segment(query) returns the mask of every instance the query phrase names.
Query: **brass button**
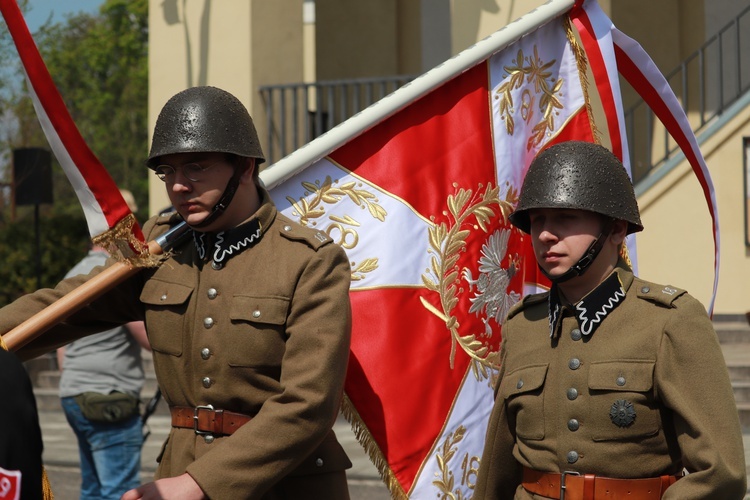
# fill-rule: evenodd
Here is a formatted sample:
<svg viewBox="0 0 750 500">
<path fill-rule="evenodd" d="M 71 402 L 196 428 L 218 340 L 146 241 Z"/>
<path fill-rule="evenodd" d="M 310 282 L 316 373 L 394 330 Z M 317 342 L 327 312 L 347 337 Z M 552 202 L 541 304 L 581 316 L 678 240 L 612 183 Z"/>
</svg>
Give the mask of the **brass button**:
<svg viewBox="0 0 750 500">
<path fill-rule="evenodd" d="M 214 299 L 218 296 L 218 293 L 216 289 L 214 288 L 209 288 L 207 291 L 207 295 L 209 299 L 213 300 Z"/>
<path fill-rule="evenodd" d="M 208 317 L 203 320 L 204 327 L 207 329 L 209 329 L 213 327 L 215 323 L 213 319 L 214 318 Z"/>
</svg>

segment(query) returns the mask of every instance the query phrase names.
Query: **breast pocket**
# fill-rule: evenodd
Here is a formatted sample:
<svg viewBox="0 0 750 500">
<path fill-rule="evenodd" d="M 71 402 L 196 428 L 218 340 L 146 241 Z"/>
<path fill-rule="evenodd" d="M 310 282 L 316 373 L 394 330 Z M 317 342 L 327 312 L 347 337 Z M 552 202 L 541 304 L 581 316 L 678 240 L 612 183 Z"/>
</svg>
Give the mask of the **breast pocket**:
<svg viewBox="0 0 750 500">
<path fill-rule="evenodd" d="M 517 436 L 530 440 L 542 440 L 545 434 L 544 423 L 544 386 L 548 367 L 547 363 L 542 365 L 532 365 L 519 368 L 505 374 L 501 383 L 498 394 L 505 401 L 509 417 L 515 420 L 515 428 Z"/>
<path fill-rule="evenodd" d="M 594 420 L 592 424 L 592 436 L 595 441 L 628 440 L 656 435 L 661 427 L 660 411 L 653 395 L 653 377 L 655 361 L 646 360 L 617 360 L 604 362 L 595 362 L 591 364 L 588 384 L 591 397 L 591 410 L 589 414 Z"/>
<path fill-rule="evenodd" d="M 287 317 L 289 312 L 290 298 L 275 296 L 257 296 L 237 295 L 232 298 L 230 310 L 231 327 L 227 333 L 230 338 L 226 339 L 232 347 L 231 353 L 228 358 L 230 366 L 239 367 L 279 367 L 285 351 Z"/>
<path fill-rule="evenodd" d="M 185 321 L 185 315 L 189 299 L 193 291 L 193 287 L 154 279 L 150 279 L 145 285 L 140 296 L 140 301 L 146 305 L 145 319 L 150 345 L 154 351 L 179 357 L 183 351 L 183 336 Z"/>
</svg>

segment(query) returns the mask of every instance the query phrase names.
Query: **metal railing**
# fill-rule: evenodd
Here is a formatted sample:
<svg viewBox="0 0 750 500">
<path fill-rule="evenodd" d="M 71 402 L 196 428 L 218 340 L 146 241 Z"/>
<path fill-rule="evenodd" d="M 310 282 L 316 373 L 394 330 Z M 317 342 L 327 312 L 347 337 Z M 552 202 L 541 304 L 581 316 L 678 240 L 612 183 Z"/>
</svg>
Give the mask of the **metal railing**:
<svg viewBox="0 0 750 500">
<path fill-rule="evenodd" d="M 285 156 L 412 80 L 414 76 L 401 75 L 385 77 L 366 78 L 261 86 L 260 93 L 265 107 L 266 117 L 266 139 L 263 148 L 269 164 Z"/>
<path fill-rule="evenodd" d="M 665 76 L 687 115 L 694 132 L 698 133 L 741 97 L 750 87 L 750 5 L 732 21 L 726 25 L 676 68 Z M 634 183 L 645 178 L 648 174 L 671 158 L 680 149 L 645 102 L 641 100 L 625 112 L 625 119 Z"/>
</svg>

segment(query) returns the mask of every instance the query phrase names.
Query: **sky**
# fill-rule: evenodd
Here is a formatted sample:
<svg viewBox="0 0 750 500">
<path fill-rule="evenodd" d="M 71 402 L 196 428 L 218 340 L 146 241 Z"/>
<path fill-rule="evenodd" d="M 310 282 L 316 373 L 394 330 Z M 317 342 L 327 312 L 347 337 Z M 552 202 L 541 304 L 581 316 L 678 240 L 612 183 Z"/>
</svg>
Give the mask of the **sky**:
<svg viewBox="0 0 750 500">
<path fill-rule="evenodd" d="M 54 23 L 64 21 L 66 15 L 81 12 L 96 13 L 104 0 L 29 0 L 29 10 L 26 15 L 26 21 L 29 28 L 32 33 L 52 15 Z"/>
</svg>

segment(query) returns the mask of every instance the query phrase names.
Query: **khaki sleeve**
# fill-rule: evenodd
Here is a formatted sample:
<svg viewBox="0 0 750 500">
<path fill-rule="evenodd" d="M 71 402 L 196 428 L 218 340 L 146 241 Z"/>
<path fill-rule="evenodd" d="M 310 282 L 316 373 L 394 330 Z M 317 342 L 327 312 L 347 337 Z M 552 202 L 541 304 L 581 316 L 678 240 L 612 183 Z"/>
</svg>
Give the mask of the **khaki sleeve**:
<svg viewBox="0 0 750 500">
<path fill-rule="evenodd" d="M 674 308 L 660 346 L 655 371 L 655 379 L 660 398 L 671 412 L 676 438 L 683 464 L 689 473 L 668 489 L 663 498 L 669 500 L 692 498 L 743 499 L 746 493 L 746 471 L 742 437 L 738 414 L 726 366 L 713 326 L 702 305 L 690 295 L 684 295 L 673 303 Z"/>
</svg>

